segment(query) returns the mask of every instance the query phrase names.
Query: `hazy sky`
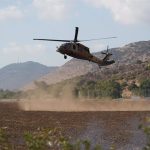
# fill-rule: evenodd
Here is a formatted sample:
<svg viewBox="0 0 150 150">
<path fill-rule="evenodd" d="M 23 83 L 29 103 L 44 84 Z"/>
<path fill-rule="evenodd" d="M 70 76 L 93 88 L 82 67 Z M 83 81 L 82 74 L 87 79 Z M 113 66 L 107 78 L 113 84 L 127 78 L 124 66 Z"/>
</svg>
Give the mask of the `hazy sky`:
<svg viewBox="0 0 150 150">
<path fill-rule="evenodd" d="M 84 44 L 90 47 L 91 52 L 99 51 L 105 49 L 108 43 L 112 47 L 117 47 L 122 46 L 131 42 L 146 40 L 150 40 L 150 0 L 0 0 L 0 31 L 1 35 L 0 46 L 0 68 L 8 64 L 12 63 L 28 61 L 35 61 L 50 66 L 56 65 L 60 65 L 64 64 L 68 60 L 64 60 L 63 55 L 56 52 L 56 46 L 58 46 L 62 43 L 53 42 L 37 41 L 31 40 L 34 38 L 46 38 L 69 39 L 74 39 L 74 34 L 75 26 L 78 26 L 80 28 L 79 35 L 79 39 L 86 39 L 106 37 L 113 36 L 117 36 L 117 39 L 105 40 L 98 41 L 92 42 L 85 42 Z"/>
</svg>

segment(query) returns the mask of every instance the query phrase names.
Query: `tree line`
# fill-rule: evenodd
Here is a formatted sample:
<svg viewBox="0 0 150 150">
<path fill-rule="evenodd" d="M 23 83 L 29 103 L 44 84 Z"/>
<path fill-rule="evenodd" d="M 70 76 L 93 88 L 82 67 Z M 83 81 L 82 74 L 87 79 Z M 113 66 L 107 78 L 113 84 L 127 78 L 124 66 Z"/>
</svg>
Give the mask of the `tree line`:
<svg viewBox="0 0 150 150">
<path fill-rule="evenodd" d="M 109 98 L 113 99 L 122 98 L 122 94 L 124 89 L 127 89 L 132 92 L 133 95 L 143 97 L 150 97 L 150 79 L 145 79 L 141 80 L 139 84 L 137 85 L 134 81 L 130 84 L 126 82 L 120 83 L 118 81 L 112 80 L 99 80 L 95 81 L 91 80 L 81 79 L 72 85 L 71 80 L 65 81 L 61 83 L 58 83 L 54 85 L 50 85 L 46 84 L 43 80 L 42 82 L 37 82 L 36 80 L 35 84 L 37 88 L 35 90 L 26 92 L 20 91 L 0 90 L 0 99 L 12 99 L 23 98 L 27 95 L 29 95 L 33 93 L 37 93 L 38 89 L 39 90 L 43 91 L 44 94 L 56 97 L 60 97 L 62 96 L 64 91 L 69 93 L 71 92 L 75 98 L 83 98 L 81 97 L 92 99 L 92 98 L 96 99 L 105 98 Z M 40 92 L 39 92 L 40 94 L 42 93 Z"/>
</svg>

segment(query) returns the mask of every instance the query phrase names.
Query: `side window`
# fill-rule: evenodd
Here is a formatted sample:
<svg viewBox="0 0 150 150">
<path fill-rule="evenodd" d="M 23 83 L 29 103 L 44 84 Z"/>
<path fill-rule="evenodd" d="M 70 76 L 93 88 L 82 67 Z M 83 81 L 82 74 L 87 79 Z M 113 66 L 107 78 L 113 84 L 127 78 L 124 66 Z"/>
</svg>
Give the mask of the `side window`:
<svg viewBox="0 0 150 150">
<path fill-rule="evenodd" d="M 73 49 L 75 50 L 76 49 L 76 45 L 73 44 Z"/>
</svg>

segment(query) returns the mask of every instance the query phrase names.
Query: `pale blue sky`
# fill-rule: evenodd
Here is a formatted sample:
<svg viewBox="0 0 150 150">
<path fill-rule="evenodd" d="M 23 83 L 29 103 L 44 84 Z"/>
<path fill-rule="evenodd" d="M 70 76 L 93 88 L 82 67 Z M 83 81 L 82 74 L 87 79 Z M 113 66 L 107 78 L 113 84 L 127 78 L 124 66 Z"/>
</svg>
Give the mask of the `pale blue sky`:
<svg viewBox="0 0 150 150">
<path fill-rule="evenodd" d="M 33 41 L 32 38 L 46 38 L 69 39 L 74 39 L 74 34 L 75 26 L 79 26 L 79 39 L 88 39 L 106 37 L 113 36 L 117 36 L 117 39 L 105 40 L 98 41 L 92 42 L 85 42 L 84 44 L 90 48 L 91 52 L 94 52 L 102 50 L 106 48 L 108 44 L 112 47 L 118 47 L 133 42 L 146 40 L 150 40 L 150 0 L 54 0 L 0 0 L 0 31 L 1 35 L 0 54 L 0 68 L 8 64 L 12 63 L 30 61 L 36 61 L 46 65 L 51 66 L 63 65 L 67 60 L 64 60 L 62 55 L 56 52 L 56 46 L 58 46 L 62 43 L 39 41 Z"/>
</svg>

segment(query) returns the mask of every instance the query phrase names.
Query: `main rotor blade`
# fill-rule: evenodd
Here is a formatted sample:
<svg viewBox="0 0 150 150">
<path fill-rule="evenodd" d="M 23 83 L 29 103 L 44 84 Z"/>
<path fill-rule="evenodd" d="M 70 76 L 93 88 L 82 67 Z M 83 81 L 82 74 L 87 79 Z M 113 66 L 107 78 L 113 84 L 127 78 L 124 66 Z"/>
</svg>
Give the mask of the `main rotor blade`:
<svg viewBox="0 0 150 150">
<path fill-rule="evenodd" d="M 84 40 L 80 40 L 76 42 L 79 42 L 92 41 L 107 39 L 118 38 L 116 37 L 105 37 L 107 38 L 102 38 L 94 39 Z"/>
<path fill-rule="evenodd" d="M 76 27 L 75 29 L 75 33 L 74 42 L 78 42 L 78 39 L 77 41 L 78 35 L 79 27 Z"/>
<path fill-rule="evenodd" d="M 63 42 L 74 42 L 70 40 L 63 40 L 51 39 L 32 39 L 35 40 L 39 40 L 46 41 L 50 41 Z"/>
</svg>

